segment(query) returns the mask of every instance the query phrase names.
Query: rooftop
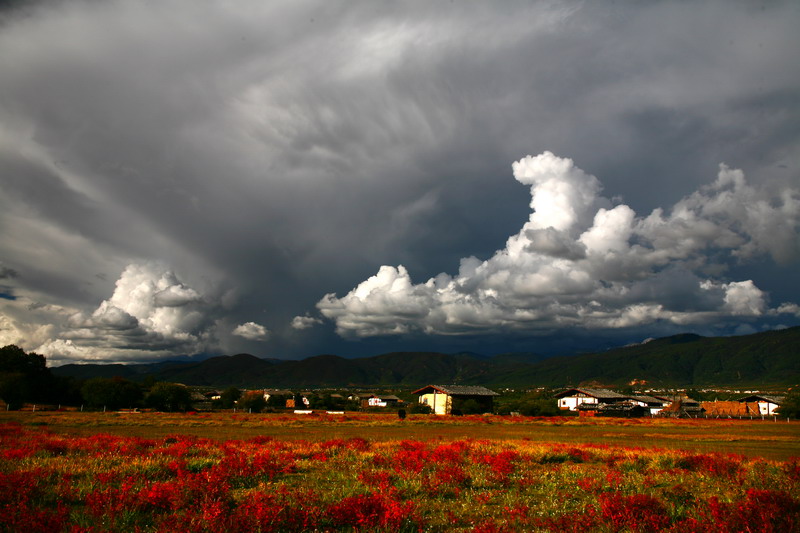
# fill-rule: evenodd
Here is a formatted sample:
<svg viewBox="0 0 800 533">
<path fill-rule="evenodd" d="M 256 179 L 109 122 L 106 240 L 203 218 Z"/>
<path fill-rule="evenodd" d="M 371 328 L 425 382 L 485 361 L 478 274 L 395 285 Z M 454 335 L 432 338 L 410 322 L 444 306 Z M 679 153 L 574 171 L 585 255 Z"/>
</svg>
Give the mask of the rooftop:
<svg viewBox="0 0 800 533">
<path fill-rule="evenodd" d="M 447 385 L 429 385 L 413 392 L 413 394 L 420 394 L 430 389 L 434 390 L 441 393 L 453 396 L 499 396 L 499 394 L 482 386 Z"/>
</svg>

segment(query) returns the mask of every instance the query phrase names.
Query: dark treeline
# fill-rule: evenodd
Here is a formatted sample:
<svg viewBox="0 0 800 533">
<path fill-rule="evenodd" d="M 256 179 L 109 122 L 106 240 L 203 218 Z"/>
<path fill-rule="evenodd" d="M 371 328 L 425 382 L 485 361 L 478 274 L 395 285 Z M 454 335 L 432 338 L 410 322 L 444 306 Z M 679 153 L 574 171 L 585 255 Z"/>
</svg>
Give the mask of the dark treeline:
<svg viewBox="0 0 800 533">
<path fill-rule="evenodd" d="M 136 383 L 119 377 L 82 379 L 54 375 L 47 366 L 45 357 L 34 352 L 27 353 L 16 345 L 0 347 L 0 397 L 11 410 L 19 409 L 25 404 L 42 404 L 68 406 L 84 406 L 89 409 L 108 410 L 145 407 L 163 411 L 184 411 L 192 408 L 191 393 L 186 386 L 173 383 L 155 383 L 151 381 Z"/>
<path fill-rule="evenodd" d="M 8 345 L 0 349 L 0 397 L 10 409 L 18 409 L 25 403 L 61 403 L 70 404 L 81 401 L 80 392 L 74 379 L 54 376 L 47 367 L 45 357 L 35 353 L 27 353 L 15 345 Z"/>
</svg>

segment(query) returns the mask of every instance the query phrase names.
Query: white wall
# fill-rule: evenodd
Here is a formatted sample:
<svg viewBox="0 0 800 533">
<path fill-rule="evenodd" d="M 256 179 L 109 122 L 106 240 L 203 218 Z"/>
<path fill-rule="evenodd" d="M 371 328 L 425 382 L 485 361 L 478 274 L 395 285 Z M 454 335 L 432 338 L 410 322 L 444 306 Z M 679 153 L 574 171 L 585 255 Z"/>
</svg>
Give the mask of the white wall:
<svg viewBox="0 0 800 533">
<path fill-rule="evenodd" d="M 448 413 L 450 400 L 448 395 L 436 392 L 438 393 L 422 394 L 419 398 L 419 403 L 430 406 L 433 410 L 433 414 L 443 415 Z"/>
<path fill-rule="evenodd" d="M 559 408 L 563 409 L 567 409 L 571 411 L 577 410 L 578 406 L 582 404 L 598 404 L 598 399 L 591 397 L 574 397 L 568 397 L 560 398 L 558 404 Z"/>
<path fill-rule="evenodd" d="M 758 403 L 759 407 L 759 411 L 761 415 L 774 415 L 779 406 L 780 405 L 769 402 L 759 401 Z"/>
</svg>

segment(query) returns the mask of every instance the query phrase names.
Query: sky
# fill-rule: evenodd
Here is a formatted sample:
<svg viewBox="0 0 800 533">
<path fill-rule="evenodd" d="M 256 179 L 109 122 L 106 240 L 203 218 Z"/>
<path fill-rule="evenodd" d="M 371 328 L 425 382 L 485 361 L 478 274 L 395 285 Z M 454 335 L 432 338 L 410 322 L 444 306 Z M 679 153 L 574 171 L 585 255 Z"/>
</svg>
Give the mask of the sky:
<svg viewBox="0 0 800 533">
<path fill-rule="evenodd" d="M 674 334 L 735 335 L 800 325 L 800 68 L 800 3 L 791 1 L 625 2 L 570 2 L 192 1 L 62 1 L 0 2 L 0 342 L 43 354 L 52 366 L 73 362 L 135 362 L 247 352 L 262 357 L 293 359 L 328 353 L 351 357 L 398 351 L 573 353 L 595 351 Z"/>
</svg>

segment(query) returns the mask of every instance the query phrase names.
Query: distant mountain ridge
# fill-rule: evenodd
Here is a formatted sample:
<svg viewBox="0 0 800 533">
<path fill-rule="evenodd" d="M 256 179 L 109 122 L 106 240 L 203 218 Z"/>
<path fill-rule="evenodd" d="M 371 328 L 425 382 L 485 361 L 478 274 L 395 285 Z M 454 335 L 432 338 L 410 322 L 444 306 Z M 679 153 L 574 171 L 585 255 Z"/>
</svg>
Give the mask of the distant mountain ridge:
<svg viewBox="0 0 800 533">
<path fill-rule="evenodd" d="M 120 376 L 127 379 L 143 380 L 149 377 L 158 381 L 173 381 L 195 386 L 257 388 L 393 387 L 414 387 L 434 383 L 448 383 L 499 387 L 574 386 L 589 382 L 612 386 L 626 385 L 638 379 L 654 386 L 675 387 L 727 386 L 732 387 L 783 387 L 800 383 L 800 326 L 738 337 L 704 337 L 692 334 L 681 334 L 602 352 L 568 356 L 547 357 L 532 353 L 508 353 L 489 357 L 471 353 L 446 354 L 434 352 L 396 352 L 355 359 L 326 354 L 295 361 L 263 359 L 247 354 L 213 357 L 203 361 L 185 362 L 170 361 L 148 364 L 122 365 L 66 365 L 51 369 L 55 374 L 80 378 Z"/>
</svg>

